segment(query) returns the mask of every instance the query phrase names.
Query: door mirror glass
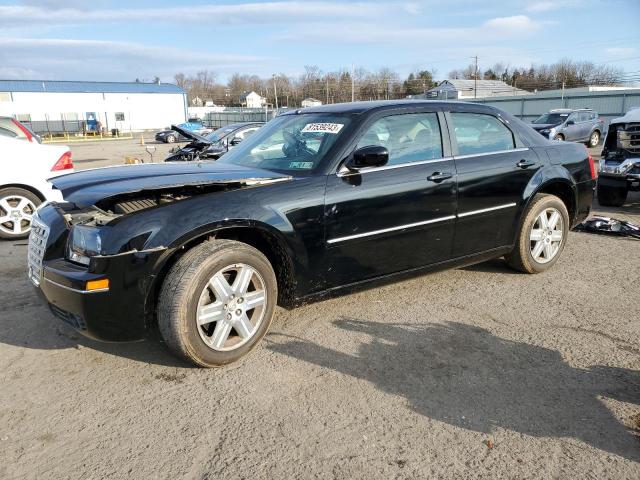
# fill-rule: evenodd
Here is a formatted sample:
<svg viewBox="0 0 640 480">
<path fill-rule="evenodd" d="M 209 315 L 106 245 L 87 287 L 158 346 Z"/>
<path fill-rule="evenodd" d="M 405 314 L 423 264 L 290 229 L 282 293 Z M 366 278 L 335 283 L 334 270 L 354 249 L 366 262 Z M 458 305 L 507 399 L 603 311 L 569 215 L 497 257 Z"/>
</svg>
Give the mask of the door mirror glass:
<svg viewBox="0 0 640 480">
<path fill-rule="evenodd" d="M 567 120 L 566 122 L 566 126 L 574 125 L 575 123 L 575 121 L 573 120 Z"/>
<path fill-rule="evenodd" d="M 346 163 L 345 166 L 351 170 L 357 170 L 372 167 L 378 167 L 386 165 L 389 159 L 389 152 L 386 147 L 377 145 L 369 145 L 357 149 Z"/>
<path fill-rule="evenodd" d="M 234 146 L 239 144 L 243 140 L 239 137 L 235 137 L 230 140 L 230 145 Z"/>
</svg>

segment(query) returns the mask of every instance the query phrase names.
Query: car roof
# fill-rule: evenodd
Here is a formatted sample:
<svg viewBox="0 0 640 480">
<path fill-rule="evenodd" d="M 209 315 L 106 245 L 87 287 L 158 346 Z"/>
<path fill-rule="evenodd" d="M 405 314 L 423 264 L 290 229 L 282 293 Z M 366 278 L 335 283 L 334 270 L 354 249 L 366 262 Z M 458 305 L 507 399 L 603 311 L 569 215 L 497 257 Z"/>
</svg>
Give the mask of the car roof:
<svg viewBox="0 0 640 480">
<path fill-rule="evenodd" d="M 291 115 L 301 113 L 331 113 L 354 114 L 360 114 L 376 110 L 384 110 L 405 107 L 427 106 L 434 107 L 439 107 L 455 105 L 472 105 L 476 107 L 483 107 L 489 110 L 495 110 L 491 106 L 469 102 L 452 101 L 419 100 L 411 99 L 405 100 L 391 100 L 369 101 L 363 101 L 347 103 L 340 103 L 323 105 L 291 110 L 280 115 Z"/>
<path fill-rule="evenodd" d="M 562 108 L 560 109 L 553 109 L 548 112 L 551 113 L 567 113 L 585 111 L 593 111 L 593 109 L 589 108 L 570 109 L 566 108 Z"/>
<path fill-rule="evenodd" d="M 240 122 L 236 123 L 230 124 L 220 127 L 220 129 L 229 128 L 237 129 L 245 126 L 254 125 L 262 125 L 265 123 L 263 122 Z"/>
</svg>

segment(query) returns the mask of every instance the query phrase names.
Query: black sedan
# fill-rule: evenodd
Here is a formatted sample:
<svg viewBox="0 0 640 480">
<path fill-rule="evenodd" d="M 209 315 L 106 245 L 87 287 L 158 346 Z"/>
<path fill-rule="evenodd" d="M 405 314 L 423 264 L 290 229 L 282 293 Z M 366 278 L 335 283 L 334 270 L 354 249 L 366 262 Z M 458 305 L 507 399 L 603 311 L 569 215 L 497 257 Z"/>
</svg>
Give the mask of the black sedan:
<svg viewBox="0 0 640 480">
<path fill-rule="evenodd" d="M 436 269 L 465 265 L 504 256 L 509 266 L 526 274 L 546 271 L 556 263 L 567 243 L 569 230 L 589 214 L 595 183 L 595 166 L 584 145 L 548 141 L 515 117 L 489 106 L 466 103 L 413 100 L 330 105 L 293 111 L 277 117 L 216 162 L 205 161 L 139 165 L 89 170 L 52 179 L 67 201 L 39 208 L 29 242 L 29 276 L 57 316 L 90 337 L 111 341 L 141 339 L 156 321 L 167 345 L 177 355 L 202 367 L 220 366 L 237 360 L 253 349 L 266 334 L 278 304 L 287 307 L 343 289 Z"/>
</svg>

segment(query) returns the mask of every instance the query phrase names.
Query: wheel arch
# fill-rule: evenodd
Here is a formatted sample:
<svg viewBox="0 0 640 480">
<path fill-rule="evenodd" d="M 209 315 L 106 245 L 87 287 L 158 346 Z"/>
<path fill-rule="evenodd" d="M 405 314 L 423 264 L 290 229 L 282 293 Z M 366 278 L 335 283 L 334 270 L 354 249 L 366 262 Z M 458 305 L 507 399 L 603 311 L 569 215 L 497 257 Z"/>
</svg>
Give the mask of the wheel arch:
<svg viewBox="0 0 640 480">
<path fill-rule="evenodd" d="M 187 251 L 207 240 L 218 239 L 236 240 L 247 244 L 255 248 L 265 255 L 271 264 L 276 275 L 278 290 L 278 305 L 285 307 L 292 306 L 295 298 L 295 279 L 292 255 L 286 243 L 281 234 L 268 225 L 253 222 L 249 224 L 234 224 L 215 227 L 203 232 L 199 232 L 178 241 L 168 249 L 163 257 L 159 259 L 155 274 L 146 299 L 145 311 L 154 314 L 159 292 L 166 276 L 171 268 Z M 156 315 L 147 315 L 148 324 Z"/>
<path fill-rule="evenodd" d="M 9 183 L 7 184 L 1 184 L 0 189 L 11 188 L 18 188 L 29 191 L 35 195 L 43 202 L 47 199 L 39 190 L 32 186 L 24 184 L 18 183 Z"/>
<path fill-rule="evenodd" d="M 575 187 L 568 179 L 562 178 L 552 178 L 554 179 L 549 179 L 537 186 L 532 192 L 526 202 L 525 209 L 526 210 L 536 194 L 549 194 L 554 195 L 561 199 L 567 209 L 571 223 L 573 223 L 577 213 L 577 193 Z"/>
</svg>

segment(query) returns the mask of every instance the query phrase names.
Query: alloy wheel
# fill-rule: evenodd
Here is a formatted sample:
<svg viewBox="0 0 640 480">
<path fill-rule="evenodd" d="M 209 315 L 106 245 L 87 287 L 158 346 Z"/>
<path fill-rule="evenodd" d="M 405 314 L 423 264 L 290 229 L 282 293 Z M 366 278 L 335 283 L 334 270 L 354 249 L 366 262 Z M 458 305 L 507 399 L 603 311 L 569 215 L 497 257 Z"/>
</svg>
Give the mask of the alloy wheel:
<svg viewBox="0 0 640 480">
<path fill-rule="evenodd" d="M 36 208 L 35 204 L 29 199 L 20 195 L 10 195 L 0 199 L 0 230 L 7 234 L 18 236 L 26 233 L 30 230 L 31 226 L 32 217 L 35 212 Z"/>
<path fill-rule="evenodd" d="M 562 244 L 564 232 L 564 228 L 562 214 L 555 208 L 550 207 L 544 210 L 536 217 L 530 233 L 530 251 L 534 260 L 539 263 L 546 263 L 552 260 L 558 253 Z"/>
<path fill-rule="evenodd" d="M 262 322 L 266 309 L 267 294 L 264 281 L 256 269 L 246 264 L 234 264 L 221 269 L 211 277 L 201 293 L 195 319 L 200 337 L 209 348 L 218 351 L 228 351 L 237 349 L 248 342 L 258 330 Z"/>
</svg>

